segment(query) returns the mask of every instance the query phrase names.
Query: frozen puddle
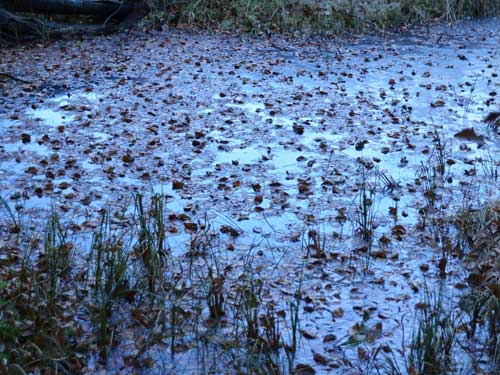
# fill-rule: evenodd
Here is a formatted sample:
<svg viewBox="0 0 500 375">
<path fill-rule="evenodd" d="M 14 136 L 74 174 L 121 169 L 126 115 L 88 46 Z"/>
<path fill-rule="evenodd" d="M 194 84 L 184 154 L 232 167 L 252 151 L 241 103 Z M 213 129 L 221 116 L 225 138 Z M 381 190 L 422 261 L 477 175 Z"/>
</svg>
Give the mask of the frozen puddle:
<svg viewBox="0 0 500 375">
<path fill-rule="evenodd" d="M 337 134 L 331 133 L 327 130 L 322 132 L 314 131 L 307 131 L 303 134 L 301 143 L 313 149 L 317 149 L 317 148 L 322 142 L 326 142 L 329 145 L 335 146 L 340 143 L 340 141 L 346 136 L 343 134 Z"/>
<path fill-rule="evenodd" d="M 285 176 L 290 173 L 298 174 L 303 171 L 303 164 L 307 159 L 312 154 L 287 148 L 280 145 L 270 144 L 267 149 L 253 146 L 242 148 L 237 148 L 230 151 L 217 151 L 214 164 L 247 164 L 262 163 L 270 170 L 274 171 L 281 176 Z"/>
<path fill-rule="evenodd" d="M 12 143 L 7 143 L 0 146 L 0 151 L 2 147 L 6 152 L 13 153 L 21 152 L 26 151 L 34 153 L 43 156 L 48 156 L 52 153 L 46 146 L 42 145 L 35 142 L 25 143 L 19 141 Z"/>
<path fill-rule="evenodd" d="M 32 116 L 37 120 L 41 121 L 47 125 L 55 127 L 59 126 L 72 121 L 75 116 L 69 116 L 62 113 L 58 111 L 51 109 L 45 108 L 43 109 L 36 109 L 31 111 Z"/>
<path fill-rule="evenodd" d="M 72 94 L 67 94 L 59 95 L 46 101 L 43 107 L 29 110 L 29 114 L 36 120 L 40 121 L 49 126 L 55 127 L 67 124 L 71 122 L 75 119 L 75 115 L 70 114 L 65 110 L 72 107 L 70 106 L 90 102 L 99 102 L 99 95 L 92 92 L 81 92 L 76 92 Z"/>
<path fill-rule="evenodd" d="M 244 102 L 240 103 L 230 103 L 226 106 L 230 107 L 242 109 L 249 112 L 249 113 L 253 113 L 257 114 L 262 112 L 265 108 L 265 106 L 263 103 L 253 102 Z"/>
<path fill-rule="evenodd" d="M 218 151 L 214 163 L 217 164 L 222 164 L 226 163 L 230 164 L 236 162 L 244 164 L 250 164 L 259 161 L 264 153 L 261 148 L 253 147 L 237 148 L 227 152 L 222 151 Z"/>
<path fill-rule="evenodd" d="M 62 108 L 68 105 L 68 95 L 59 95 L 54 98 L 48 100 L 43 108 L 30 109 L 29 112 L 35 119 L 44 123 L 49 126 L 56 127 L 71 122 L 75 117 L 64 112 Z"/>
</svg>

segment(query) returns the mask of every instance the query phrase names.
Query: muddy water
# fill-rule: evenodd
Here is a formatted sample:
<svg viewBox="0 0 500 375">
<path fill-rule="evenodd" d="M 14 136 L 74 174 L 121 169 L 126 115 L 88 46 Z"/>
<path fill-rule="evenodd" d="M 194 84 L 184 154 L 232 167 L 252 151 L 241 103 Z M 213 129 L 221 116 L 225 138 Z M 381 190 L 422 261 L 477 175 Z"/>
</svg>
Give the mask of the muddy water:
<svg viewBox="0 0 500 375">
<path fill-rule="evenodd" d="M 274 284 L 274 299 L 286 300 L 286 292 L 298 288 L 297 274 L 304 269 L 302 287 L 305 297 L 301 328 L 309 333 L 302 341 L 298 361 L 314 366 L 318 372 L 344 373 L 365 368 L 352 341 L 355 323 L 363 322 L 367 327 L 381 327 L 374 342 L 359 339 L 369 349 L 382 344 L 401 347 L 401 324 L 408 325 L 424 284 L 437 285 L 436 252 L 425 239 L 429 234 L 419 228 L 426 202 L 421 178 L 437 160 L 446 164 L 436 206 L 449 211 L 497 197 L 499 184 L 493 173 L 499 169 L 500 136 L 480 121 L 492 110 L 498 109 L 500 21 L 487 20 L 418 30 L 408 34 L 338 40 L 271 41 L 243 37 L 167 32 L 152 35 L 118 36 L 11 49 L 1 52 L 0 69 L 31 79 L 34 85 L 3 85 L 0 106 L 0 192 L 29 221 L 38 221 L 51 204 L 84 229 L 97 223 L 100 208 L 132 203 L 132 192 L 161 192 L 166 195 L 168 212 L 187 214 L 192 222 L 208 220 L 217 232 L 224 225 L 237 229 L 238 237 L 220 233 L 221 242 L 230 249 L 226 257 L 236 264 L 253 250 L 262 277 Z M 365 254 L 366 243 L 358 237 L 360 190 L 365 185 L 372 201 L 371 212 L 374 235 L 371 251 L 386 255 L 376 258 Z M 177 220 L 169 240 L 173 256 L 183 259 L 192 234 Z M 313 229 L 325 235 L 326 259 L 307 259 L 308 232 Z M 460 293 L 452 288 L 462 272 L 451 262 L 444 287 L 452 297 Z M 453 137 L 464 128 L 474 128 L 485 142 Z M 327 357 L 327 365 L 314 362 L 314 352 Z M 335 334 L 338 339 L 324 344 L 324 336 Z M 392 229 L 399 224 L 405 231 L 398 234 Z M 182 181 L 182 188 L 174 189 L 173 181 Z"/>
</svg>

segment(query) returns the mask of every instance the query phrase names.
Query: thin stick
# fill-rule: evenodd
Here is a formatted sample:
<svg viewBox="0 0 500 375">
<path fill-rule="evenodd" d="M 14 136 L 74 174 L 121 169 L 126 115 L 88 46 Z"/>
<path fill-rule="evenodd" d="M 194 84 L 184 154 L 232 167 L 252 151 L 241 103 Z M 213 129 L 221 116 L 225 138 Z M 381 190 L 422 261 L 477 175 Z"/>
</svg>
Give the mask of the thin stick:
<svg viewBox="0 0 500 375">
<path fill-rule="evenodd" d="M 4 73 L 0 72 L 0 77 L 4 77 L 8 79 L 11 79 L 17 82 L 26 84 L 30 84 L 32 82 L 24 80 L 7 73 Z"/>
</svg>

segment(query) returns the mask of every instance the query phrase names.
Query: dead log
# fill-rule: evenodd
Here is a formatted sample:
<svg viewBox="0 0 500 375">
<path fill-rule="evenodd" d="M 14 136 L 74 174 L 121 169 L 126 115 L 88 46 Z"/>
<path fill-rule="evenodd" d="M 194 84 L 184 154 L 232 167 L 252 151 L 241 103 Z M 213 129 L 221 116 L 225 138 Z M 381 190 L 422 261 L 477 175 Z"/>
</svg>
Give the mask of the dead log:
<svg viewBox="0 0 500 375">
<path fill-rule="evenodd" d="M 51 14 L 74 15 L 88 15 L 106 19 L 109 18 L 123 19 L 133 10 L 139 6 L 126 0 L 38 0 L 0 0 L 0 7 L 10 12 L 42 13 Z"/>
</svg>

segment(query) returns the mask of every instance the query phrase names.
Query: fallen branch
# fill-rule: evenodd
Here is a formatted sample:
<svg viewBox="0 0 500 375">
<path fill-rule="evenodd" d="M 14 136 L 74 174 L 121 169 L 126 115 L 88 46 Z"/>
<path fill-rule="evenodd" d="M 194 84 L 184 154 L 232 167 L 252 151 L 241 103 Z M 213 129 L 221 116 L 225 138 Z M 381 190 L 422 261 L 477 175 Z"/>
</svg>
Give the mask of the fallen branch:
<svg viewBox="0 0 500 375">
<path fill-rule="evenodd" d="M 73 15 L 88 15 L 98 17 L 102 19 L 111 18 L 123 19 L 137 6 L 130 2 L 118 0 L 0 0 L 0 7 L 12 12 L 20 12 L 39 13 Z"/>
<path fill-rule="evenodd" d="M 32 82 L 24 80 L 7 73 L 4 73 L 0 72 L 0 78 L 2 77 L 13 80 L 14 81 L 25 84 L 29 84 Z"/>
<path fill-rule="evenodd" d="M 43 22 L 33 18 L 19 16 L 0 8 L 0 31 L 5 31 L 13 35 L 20 35 L 26 33 L 39 33 L 43 26 Z"/>
<path fill-rule="evenodd" d="M 105 22 L 101 24 L 76 24 L 48 22 L 35 18 L 19 16 L 0 8 L 0 40 L 2 36 L 7 40 L 23 40 L 37 38 L 57 38 L 74 35 L 85 34 L 99 34 L 108 33 L 118 30 L 118 25 Z"/>
</svg>

